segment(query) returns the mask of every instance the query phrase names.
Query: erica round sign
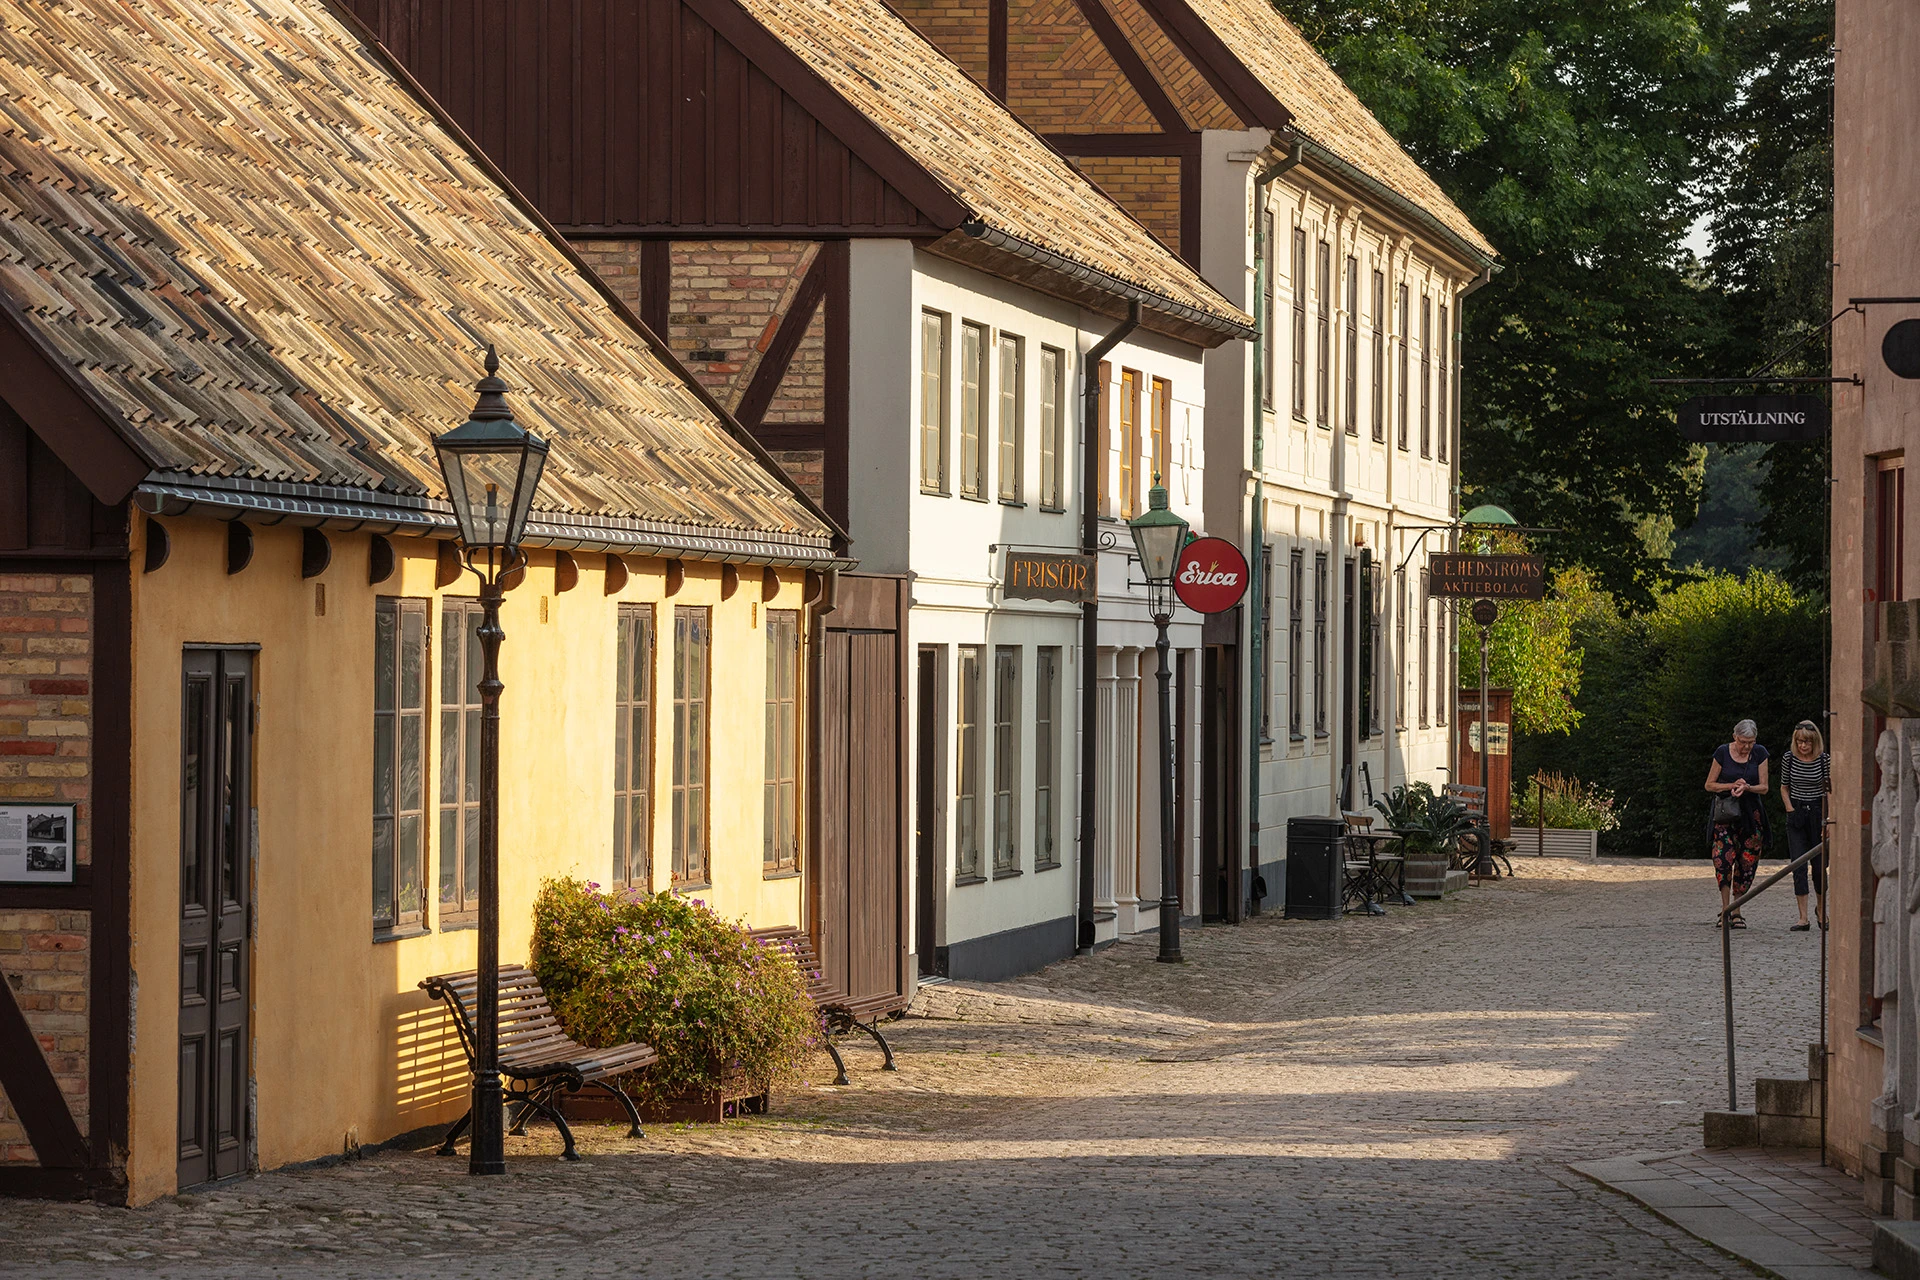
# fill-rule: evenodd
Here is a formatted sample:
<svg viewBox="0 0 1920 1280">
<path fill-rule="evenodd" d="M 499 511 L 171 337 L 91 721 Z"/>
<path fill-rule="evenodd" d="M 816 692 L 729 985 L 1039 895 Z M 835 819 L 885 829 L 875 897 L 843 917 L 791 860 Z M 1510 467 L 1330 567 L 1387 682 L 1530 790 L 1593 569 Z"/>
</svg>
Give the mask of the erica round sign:
<svg viewBox="0 0 1920 1280">
<path fill-rule="evenodd" d="M 1221 613 L 1233 607 L 1245 592 L 1249 580 L 1248 565 L 1239 550 L 1228 541 L 1215 537 L 1205 537 L 1190 543 L 1183 549 L 1176 564 L 1174 575 L 1174 589 L 1180 600 L 1196 612 L 1208 614 Z"/>
</svg>

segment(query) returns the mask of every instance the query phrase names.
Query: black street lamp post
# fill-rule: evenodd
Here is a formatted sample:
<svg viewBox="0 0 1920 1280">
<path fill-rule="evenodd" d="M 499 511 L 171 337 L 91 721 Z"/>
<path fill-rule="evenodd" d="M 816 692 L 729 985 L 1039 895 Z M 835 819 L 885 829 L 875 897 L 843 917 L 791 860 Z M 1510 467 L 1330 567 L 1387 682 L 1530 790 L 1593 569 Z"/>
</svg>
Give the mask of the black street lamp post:
<svg viewBox="0 0 1920 1280">
<path fill-rule="evenodd" d="M 548 454 L 548 444 L 517 425 L 504 399 L 506 384 L 497 376 L 499 361 L 489 346 L 477 401 L 467 422 L 433 440 L 470 570 L 479 578 L 483 619 L 477 635 L 483 649 L 484 671 L 478 686 L 482 705 L 480 728 L 480 807 L 475 1070 L 471 1114 L 470 1174 L 504 1174 L 503 1092 L 498 1067 L 499 831 L 499 698 L 504 687 L 498 672 L 498 653 L 505 636 L 498 618 L 505 576 L 526 563 L 518 547 Z"/>
<path fill-rule="evenodd" d="M 1149 494 L 1149 510 L 1128 523 L 1149 589 L 1149 607 L 1156 625 L 1157 673 L 1160 731 L 1160 812 L 1162 875 L 1158 961 L 1172 963 L 1183 962 L 1179 936 L 1180 908 L 1179 863 L 1176 846 L 1174 796 L 1174 753 L 1168 635 L 1174 602 L 1173 575 L 1181 550 L 1187 541 L 1188 523 L 1169 510 L 1167 492 L 1157 479 Z"/>
</svg>

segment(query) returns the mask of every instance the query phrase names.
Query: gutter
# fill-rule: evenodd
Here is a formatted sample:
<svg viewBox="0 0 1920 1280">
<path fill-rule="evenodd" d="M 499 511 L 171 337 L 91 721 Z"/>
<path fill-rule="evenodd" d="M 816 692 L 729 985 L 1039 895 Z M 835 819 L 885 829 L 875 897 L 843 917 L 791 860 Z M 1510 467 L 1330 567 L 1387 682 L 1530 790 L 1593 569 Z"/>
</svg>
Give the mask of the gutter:
<svg viewBox="0 0 1920 1280">
<path fill-rule="evenodd" d="M 1094 876 L 1097 795 L 1097 777 L 1093 766 L 1098 738 L 1098 686 L 1097 681 L 1098 601 L 1097 576 L 1094 595 L 1082 604 L 1081 678 L 1081 724 L 1078 869 L 1078 955 L 1092 955 L 1095 943 Z M 1081 357 L 1083 382 L 1081 511 L 1082 551 L 1097 563 L 1099 549 L 1098 508 L 1099 480 L 1104 458 L 1097 448 L 1101 391 L 1099 363 L 1141 323 L 1142 301 L 1131 297 L 1126 319 Z"/>
<path fill-rule="evenodd" d="M 1273 248 L 1265 243 L 1267 189 L 1274 180 L 1304 160 L 1304 142 L 1295 136 L 1285 156 L 1254 175 L 1254 256 L 1255 274 L 1253 298 L 1255 320 L 1252 410 L 1252 467 L 1254 482 L 1248 561 L 1250 565 L 1249 603 L 1248 746 L 1247 768 L 1249 893 L 1247 915 L 1257 915 L 1268 890 L 1260 873 L 1260 753 L 1264 697 L 1266 619 L 1263 606 L 1264 577 L 1268 570 L 1264 553 L 1264 487 L 1265 369 L 1271 337 L 1265 296 L 1269 255 Z"/>
<path fill-rule="evenodd" d="M 183 475 L 156 471 L 136 489 L 133 501 L 151 517 L 193 517 L 266 526 L 285 524 L 350 532 L 437 538 L 454 534 L 457 529 L 447 502 L 416 496 L 374 493 L 340 487 Z M 700 561 L 760 564 L 775 567 L 853 567 L 854 561 L 836 557 L 825 539 L 758 531 L 736 534 L 655 521 L 585 516 L 536 510 L 529 519 L 522 545 Z"/>
<path fill-rule="evenodd" d="M 1231 338 L 1250 339 L 1254 337 L 1254 329 L 1236 320 L 1203 310 L 1142 287 L 1053 251 L 1012 236 L 987 225 L 977 218 L 970 218 L 959 229 L 972 238 L 1114 295 L 1128 302 L 1134 315 L 1142 307 Z"/>
</svg>

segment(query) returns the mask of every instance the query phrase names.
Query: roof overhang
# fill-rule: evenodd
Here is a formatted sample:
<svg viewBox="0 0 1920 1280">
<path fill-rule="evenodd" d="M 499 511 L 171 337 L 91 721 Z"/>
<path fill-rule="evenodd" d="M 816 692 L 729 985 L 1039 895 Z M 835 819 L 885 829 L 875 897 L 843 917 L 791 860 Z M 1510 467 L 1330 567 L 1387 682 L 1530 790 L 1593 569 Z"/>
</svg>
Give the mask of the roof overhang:
<svg viewBox="0 0 1920 1280">
<path fill-rule="evenodd" d="M 340 531 L 432 538 L 458 536 L 450 505 L 441 500 L 339 487 L 155 472 L 137 486 L 134 502 L 150 516 L 242 520 L 253 526 L 292 525 Z M 846 567 L 853 562 L 836 557 L 828 538 L 760 532 L 735 532 L 650 520 L 578 515 L 534 509 L 522 545 L 675 559 L 775 566 Z"/>
<path fill-rule="evenodd" d="M 1469 240 L 1430 212 L 1356 166 L 1323 144 L 1295 130 L 1288 137 L 1301 143 L 1306 164 L 1320 169 L 1338 181 L 1363 193 L 1369 201 L 1386 209 L 1444 247 L 1476 276 L 1496 266 L 1497 255 Z M 1276 147 L 1288 140 L 1276 137 Z"/>
<path fill-rule="evenodd" d="M 955 231 L 925 246 L 929 252 L 1063 299 L 1099 314 L 1123 319 L 1131 302 L 1140 303 L 1144 328 L 1202 348 L 1214 348 L 1234 339 L 1251 340 L 1256 334 L 1251 323 L 1201 310 L 1001 231 L 972 218 Z"/>
</svg>

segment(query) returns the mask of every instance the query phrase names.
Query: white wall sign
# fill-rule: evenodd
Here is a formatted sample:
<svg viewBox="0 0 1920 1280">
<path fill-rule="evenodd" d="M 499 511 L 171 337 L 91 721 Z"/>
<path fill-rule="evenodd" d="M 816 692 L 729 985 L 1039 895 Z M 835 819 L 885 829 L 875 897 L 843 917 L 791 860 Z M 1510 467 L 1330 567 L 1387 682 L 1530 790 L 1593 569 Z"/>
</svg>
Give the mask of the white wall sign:
<svg viewBox="0 0 1920 1280">
<path fill-rule="evenodd" d="M 71 804 L 0 804 L 0 883 L 72 883 L 74 879 L 75 806 Z"/>
</svg>

